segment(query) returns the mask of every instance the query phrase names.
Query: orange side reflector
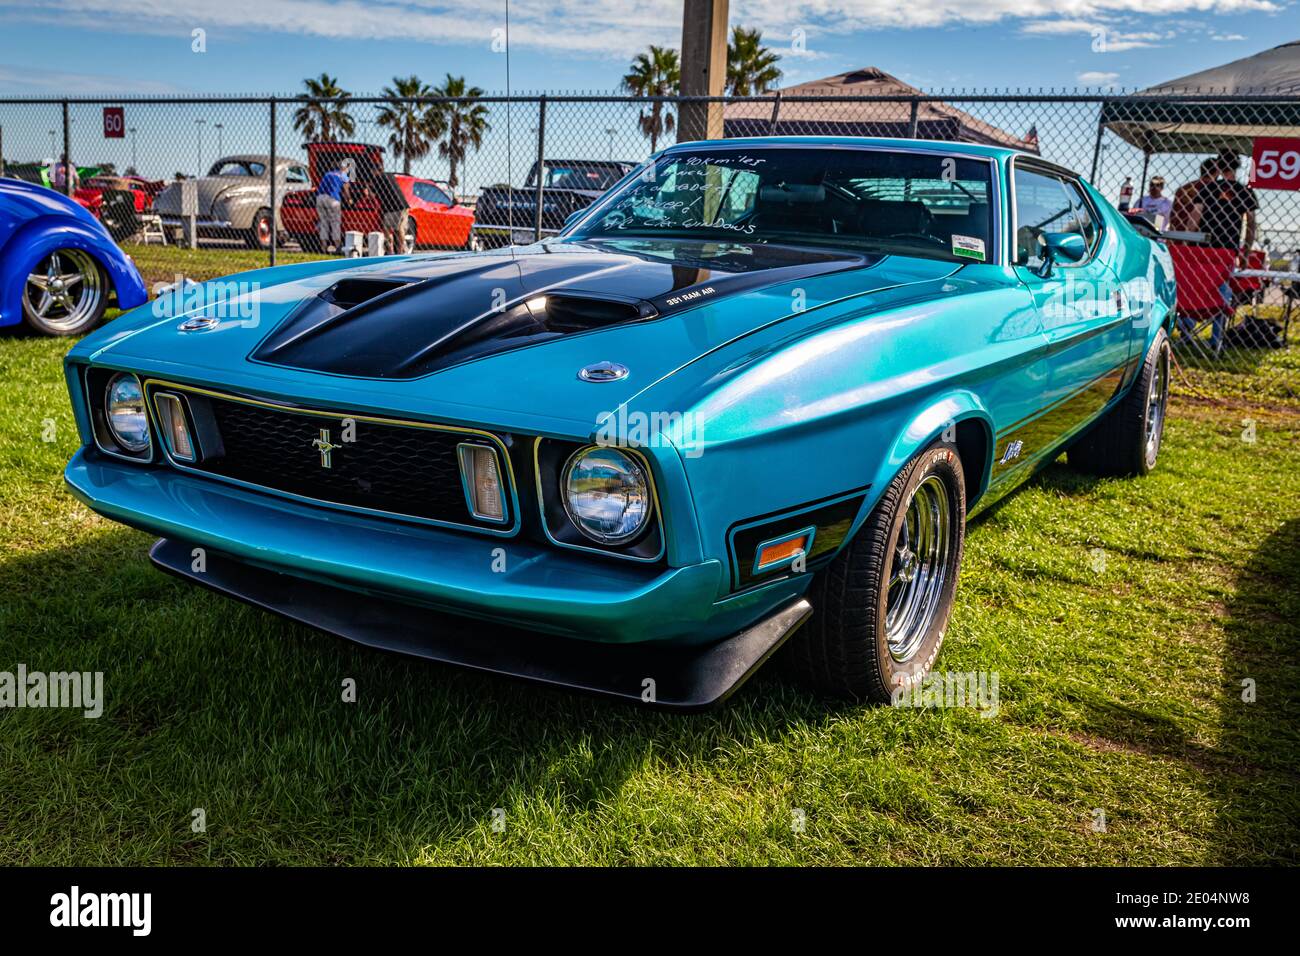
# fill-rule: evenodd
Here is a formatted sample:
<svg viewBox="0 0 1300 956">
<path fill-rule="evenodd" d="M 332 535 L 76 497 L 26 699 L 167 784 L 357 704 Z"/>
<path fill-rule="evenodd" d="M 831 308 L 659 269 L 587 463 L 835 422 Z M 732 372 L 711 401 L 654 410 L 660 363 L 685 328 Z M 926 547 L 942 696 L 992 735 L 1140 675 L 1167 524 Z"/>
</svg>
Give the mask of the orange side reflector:
<svg viewBox="0 0 1300 956">
<path fill-rule="evenodd" d="M 806 551 L 809 542 L 807 533 L 796 537 L 764 546 L 759 553 L 757 564 L 760 569 L 776 563 L 787 561 Z"/>
</svg>

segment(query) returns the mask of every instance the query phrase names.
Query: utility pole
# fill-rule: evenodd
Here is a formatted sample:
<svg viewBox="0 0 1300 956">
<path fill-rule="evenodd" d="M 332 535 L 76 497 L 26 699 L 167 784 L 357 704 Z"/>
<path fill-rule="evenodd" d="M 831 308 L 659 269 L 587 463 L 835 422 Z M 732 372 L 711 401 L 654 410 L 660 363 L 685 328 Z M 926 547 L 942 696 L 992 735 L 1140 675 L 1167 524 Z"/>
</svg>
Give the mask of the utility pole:
<svg viewBox="0 0 1300 956">
<path fill-rule="evenodd" d="M 206 122 L 205 118 L 198 118 L 195 121 L 198 132 L 198 168 L 196 172 L 196 176 L 203 177 L 202 142 L 203 127 Z"/>
<path fill-rule="evenodd" d="M 719 97 L 723 95 L 726 81 L 728 19 L 728 0 L 684 0 L 681 58 L 681 95 Z M 723 134 L 723 103 L 681 103 L 677 125 L 679 142 L 706 139 L 720 139 Z"/>
<path fill-rule="evenodd" d="M 128 129 L 131 139 L 131 166 L 138 176 L 137 136 L 138 128 L 132 127 Z"/>
<path fill-rule="evenodd" d="M 222 132 L 224 128 L 224 124 L 220 123 L 215 123 L 214 128 L 217 132 L 217 146 L 218 144 L 217 154 L 218 160 L 224 155 L 223 144 L 223 136 Z"/>
</svg>

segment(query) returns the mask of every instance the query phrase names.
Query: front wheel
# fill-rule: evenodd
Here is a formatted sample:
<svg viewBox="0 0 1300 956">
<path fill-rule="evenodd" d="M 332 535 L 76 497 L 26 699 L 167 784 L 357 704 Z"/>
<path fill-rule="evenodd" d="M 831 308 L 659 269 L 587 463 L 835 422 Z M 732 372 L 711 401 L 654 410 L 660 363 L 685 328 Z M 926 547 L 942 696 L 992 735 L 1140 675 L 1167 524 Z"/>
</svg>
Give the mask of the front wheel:
<svg viewBox="0 0 1300 956">
<path fill-rule="evenodd" d="M 1086 433 L 1069 448 L 1067 455 L 1070 466 L 1092 474 L 1106 476 L 1124 475 L 1139 476 L 1148 474 L 1156 465 L 1162 441 L 1169 394 L 1171 356 L 1168 335 L 1162 327 L 1157 333 L 1144 361 L 1137 379 L 1126 396 Z"/>
<path fill-rule="evenodd" d="M 940 650 L 952 608 L 964 544 L 966 506 L 964 470 L 954 445 L 937 440 L 914 458 L 895 477 L 855 537 L 827 567 L 816 574 L 808 593 L 815 614 L 791 642 L 789 659 L 797 674 L 821 691 L 840 697 L 887 702 L 895 689 L 917 684 L 930 670 Z"/>
<path fill-rule="evenodd" d="M 100 322 L 107 307 L 109 284 L 98 262 L 88 253 L 79 249 L 62 249 L 41 260 L 27 277 L 24 287 L 22 305 L 25 320 L 34 331 L 53 336 L 71 336 L 87 332 Z"/>
</svg>

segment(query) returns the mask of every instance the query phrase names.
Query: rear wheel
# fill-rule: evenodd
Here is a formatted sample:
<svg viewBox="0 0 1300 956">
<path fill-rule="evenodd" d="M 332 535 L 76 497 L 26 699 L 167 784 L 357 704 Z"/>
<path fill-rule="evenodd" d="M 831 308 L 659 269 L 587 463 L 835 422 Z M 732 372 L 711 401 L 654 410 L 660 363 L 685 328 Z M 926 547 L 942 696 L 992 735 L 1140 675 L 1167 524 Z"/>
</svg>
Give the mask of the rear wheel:
<svg viewBox="0 0 1300 956">
<path fill-rule="evenodd" d="M 964 544 L 965 522 L 965 478 L 957 448 L 938 440 L 906 465 L 894 479 L 858 533 L 829 566 L 817 573 L 808 594 L 815 612 L 807 625 L 791 640 L 789 659 L 797 674 L 822 692 L 858 700 L 889 701 L 895 688 L 916 684 L 929 672 L 939 652 L 951 612 Z"/>
<path fill-rule="evenodd" d="M 1068 460 L 1071 466 L 1092 474 L 1107 476 L 1140 476 L 1148 474 L 1156 465 L 1162 440 L 1168 401 L 1170 377 L 1170 345 L 1165 329 L 1157 332 L 1137 379 L 1127 395 L 1068 450 Z"/>
<path fill-rule="evenodd" d="M 24 317 L 28 325 L 41 334 L 60 336 L 78 335 L 95 327 L 103 317 L 107 305 L 109 284 L 97 261 L 87 252 L 77 249 L 61 249 L 42 259 L 28 276 L 24 286 L 22 306 Z"/>
</svg>

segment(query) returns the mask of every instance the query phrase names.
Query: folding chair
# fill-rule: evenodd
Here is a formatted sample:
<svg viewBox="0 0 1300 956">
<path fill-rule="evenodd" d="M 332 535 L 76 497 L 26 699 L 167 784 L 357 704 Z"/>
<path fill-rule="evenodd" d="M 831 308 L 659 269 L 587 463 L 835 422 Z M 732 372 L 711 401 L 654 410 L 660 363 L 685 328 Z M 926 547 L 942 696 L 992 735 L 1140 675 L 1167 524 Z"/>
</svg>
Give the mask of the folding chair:
<svg viewBox="0 0 1300 956">
<path fill-rule="evenodd" d="M 1222 288 L 1229 280 L 1236 258 L 1234 250 L 1170 242 L 1168 248 L 1173 262 L 1177 291 L 1176 308 L 1177 324 L 1183 348 L 1194 347 L 1204 354 L 1211 354 L 1221 345 L 1224 329 L 1233 312 L 1224 299 Z M 1200 337 L 1207 325 L 1213 326 L 1210 343 L 1203 342 Z"/>
</svg>

